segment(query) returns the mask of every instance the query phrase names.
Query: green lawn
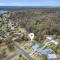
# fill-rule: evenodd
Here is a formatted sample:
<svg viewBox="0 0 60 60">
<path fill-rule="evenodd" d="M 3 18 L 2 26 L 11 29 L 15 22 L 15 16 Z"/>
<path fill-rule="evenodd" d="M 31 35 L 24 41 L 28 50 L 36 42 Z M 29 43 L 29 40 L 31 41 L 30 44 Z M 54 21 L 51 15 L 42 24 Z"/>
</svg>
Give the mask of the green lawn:
<svg viewBox="0 0 60 60">
<path fill-rule="evenodd" d="M 34 60 L 47 60 L 47 57 L 43 56 L 38 56 L 40 55 L 36 56 Z"/>
<path fill-rule="evenodd" d="M 29 45 L 25 45 L 22 47 L 26 50 L 24 51 L 28 51 L 27 52 L 31 50 L 31 47 L 27 46 Z"/>
</svg>

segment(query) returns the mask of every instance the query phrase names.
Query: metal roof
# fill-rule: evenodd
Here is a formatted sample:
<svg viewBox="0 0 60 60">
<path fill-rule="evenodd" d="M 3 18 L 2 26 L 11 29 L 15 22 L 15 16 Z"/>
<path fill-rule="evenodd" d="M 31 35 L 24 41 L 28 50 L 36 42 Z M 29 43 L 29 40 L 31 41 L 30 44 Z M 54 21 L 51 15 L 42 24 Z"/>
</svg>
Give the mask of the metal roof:
<svg viewBox="0 0 60 60">
<path fill-rule="evenodd" d="M 47 58 L 48 56 L 48 59 L 56 59 L 58 57 L 54 54 L 48 54 Z"/>
<path fill-rule="evenodd" d="M 33 50 L 36 51 L 38 51 L 36 50 L 40 47 L 39 46 L 38 44 L 34 44 L 32 47 Z"/>
<path fill-rule="evenodd" d="M 46 56 L 49 54 L 53 53 L 54 51 L 51 49 L 47 49 L 43 50 L 39 50 L 39 53 Z"/>
</svg>

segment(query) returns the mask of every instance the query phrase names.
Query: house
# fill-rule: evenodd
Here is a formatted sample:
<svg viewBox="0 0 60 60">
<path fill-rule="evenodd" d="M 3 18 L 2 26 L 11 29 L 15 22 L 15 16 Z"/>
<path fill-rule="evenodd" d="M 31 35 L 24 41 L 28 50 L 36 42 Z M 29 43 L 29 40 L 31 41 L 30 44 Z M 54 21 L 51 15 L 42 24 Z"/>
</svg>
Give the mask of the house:
<svg viewBox="0 0 60 60">
<path fill-rule="evenodd" d="M 36 51 L 37 51 L 37 50 L 40 46 L 38 44 L 34 44 L 32 47 L 33 50 Z"/>
<path fill-rule="evenodd" d="M 35 53 L 36 52 L 40 55 L 46 56 L 47 58 L 47 60 L 57 60 L 57 57 L 55 53 L 54 55 L 55 52 L 51 49 L 49 48 L 45 49 L 41 49 L 41 47 L 37 44 L 36 44 L 32 46 L 33 51 L 34 51 L 31 55 Z"/>
<path fill-rule="evenodd" d="M 53 50 L 49 48 L 48 49 L 40 50 L 39 54 L 47 57 L 47 60 L 57 60 L 57 56 L 55 55 Z"/>
<path fill-rule="evenodd" d="M 33 44 L 32 47 L 32 52 L 30 53 L 31 57 L 33 54 L 39 53 L 37 51 L 40 46 L 37 44 Z"/>
<path fill-rule="evenodd" d="M 54 54 L 48 54 L 47 59 L 48 60 L 57 60 L 57 56 Z"/>
<path fill-rule="evenodd" d="M 49 48 L 48 49 L 40 50 L 38 51 L 40 52 L 37 51 L 39 54 L 40 55 L 46 56 L 47 58 L 47 60 L 57 60 L 57 56 L 55 55 L 53 50 Z"/>
<path fill-rule="evenodd" d="M 46 55 L 50 54 L 55 52 L 53 50 L 48 48 L 48 49 L 41 50 L 40 53 L 45 56 L 48 56 Z"/>
<path fill-rule="evenodd" d="M 52 53 L 55 52 L 51 49 L 46 49 L 42 51 L 41 54 L 47 56 L 47 55 Z"/>
<path fill-rule="evenodd" d="M 56 44 L 54 45 L 57 45 L 59 44 L 58 41 L 53 40 L 49 42 Z"/>
<path fill-rule="evenodd" d="M 53 36 L 51 35 L 47 35 L 46 38 L 48 40 L 52 40 L 53 38 Z"/>
</svg>

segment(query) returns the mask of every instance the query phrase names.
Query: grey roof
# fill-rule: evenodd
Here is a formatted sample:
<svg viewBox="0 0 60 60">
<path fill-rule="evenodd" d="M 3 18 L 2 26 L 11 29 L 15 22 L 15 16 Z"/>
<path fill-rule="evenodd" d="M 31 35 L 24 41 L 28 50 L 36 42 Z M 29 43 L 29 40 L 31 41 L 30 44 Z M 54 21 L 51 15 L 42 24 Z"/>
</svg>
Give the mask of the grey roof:
<svg viewBox="0 0 60 60">
<path fill-rule="evenodd" d="M 57 59 L 57 56 L 54 54 L 48 54 L 47 58 L 48 56 L 48 59 Z"/>
<path fill-rule="evenodd" d="M 47 49 L 43 50 L 39 50 L 39 53 L 46 56 L 49 54 L 53 53 L 54 51 L 51 49 Z"/>
</svg>

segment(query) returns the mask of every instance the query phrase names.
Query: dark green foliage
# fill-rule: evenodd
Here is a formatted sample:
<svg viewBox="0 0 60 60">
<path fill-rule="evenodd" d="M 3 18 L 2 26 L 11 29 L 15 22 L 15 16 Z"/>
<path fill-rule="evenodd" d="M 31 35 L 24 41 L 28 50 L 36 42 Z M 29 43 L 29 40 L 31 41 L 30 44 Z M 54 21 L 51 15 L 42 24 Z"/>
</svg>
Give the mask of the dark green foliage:
<svg viewBox="0 0 60 60">
<path fill-rule="evenodd" d="M 3 25 L 6 24 L 7 27 L 6 30 L 7 32 L 11 32 L 9 27 L 9 29 L 7 25 L 9 21 L 11 22 L 14 24 L 14 26 L 16 26 L 17 27 L 19 26 L 25 28 L 27 30 L 27 32 L 33 32 L 35 35 L 37 37 L 36 40 L 39 40 L 39 41 L 44 39 L 44 35 L 56 35 L 58 37 L 60 35 L 60 12 L 59 13 L 60 9 L 54 9 L 52 8 L 52 9 L 31 9 L 31 10 L 26 10 L 25 12 L 24 10 L 22 12 L 11 13 L 10 16 L 7 18 L 7 17 L 5 17 L 6 18 L 6 21 L 5 22 L 3 18 L 4 16 L 3 16 L 5 14 L 1 15 L 2 20 L 1 21 L 3 21 L 4 24 Z M 25 39 L 25 40 L 28 40 L 26 39 L 26 36 L 23 36 L 22 39 L 24 40 Z M 39 15 L 38 13 L 40 13 Z M 8 13 L 7 15 L 9 15 Z M 7 21 L 7 22 L 6 21 Z M 8 30 L 8 31 L 7 30 Z"/>
<path fill-rule="evenodd" d="M 28 41 L 29 39 L 28 35 L 27 34 L 23 34 L 22 38 L 21 39 L 25 41 Z"/>
<path fill-rule="evenodd" d="M 12 21 L 13 20 L 14 22 L 18 23 L 19 26 L 24 27 L 28 32 L 33 32 L 36 35 L 36 37 L 38 37 L 38 39 L 37 40 L 39 40 L 42 39 L 43 40 L 44 39 L 44 35 L 57 35 L 57 36 L 60 35 L 60 26 L 59 26 L 60 25 L 60 19 L 59 16 L 60 16 L 60 13 L 55 13 L 55 12 L 53 12 L 53 9 L 51 9 L 51 11 L 50 11 L 50 9 L 46 9 L 46 11 L 44 9 L 40 11 L 37 9 L 33 11 L 33 13 L 32 13 L 32 10 L 30 11 L 29 12 L 27 11 L 27 12 L 18 12 L 18 13 L 13 14 L 10 16 Z M 34 14 L 34 12 L 38 12 L 38 11 L 40 12 L 43 11 L 43 13 L 40 14 Z M 56 10 L 56 12 L 58 12 L 58 10 Z M 46 14 L 44 14 L 44 11 Z M 48 10 L 49 12 L 47 13 Z M 54 11 L 55 11 L 55 10 Z M 51 12 L 51 13 L 50 13 Z"/>
</svg>

